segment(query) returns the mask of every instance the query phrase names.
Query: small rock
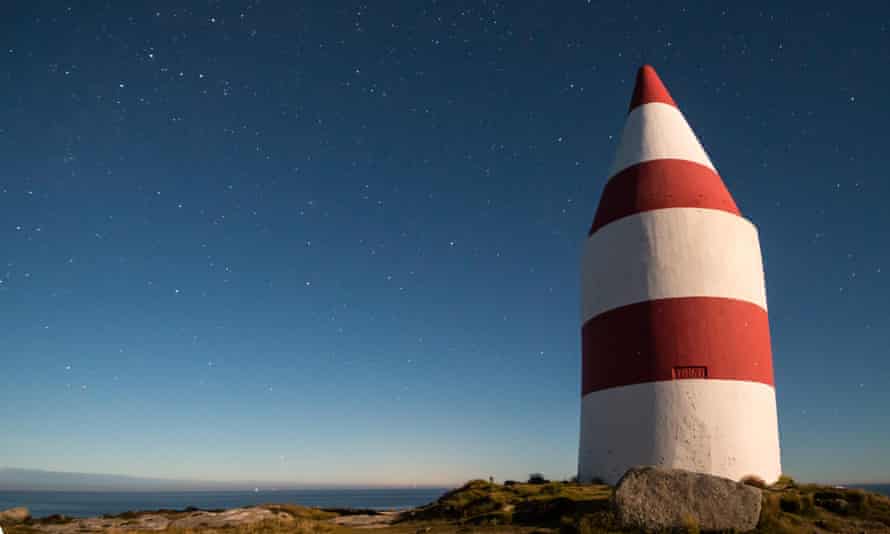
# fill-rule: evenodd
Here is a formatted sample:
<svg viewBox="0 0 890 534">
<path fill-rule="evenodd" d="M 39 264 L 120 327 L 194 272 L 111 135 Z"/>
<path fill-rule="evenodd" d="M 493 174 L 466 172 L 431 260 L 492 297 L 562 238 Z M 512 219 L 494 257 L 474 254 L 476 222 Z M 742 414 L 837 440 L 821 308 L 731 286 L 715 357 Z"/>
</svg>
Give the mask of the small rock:
<svg viewBox="0 0 890 534">
<path fill-rule="evenodd" d="M 17 507 L 1 511 L 0 512 L 0 521 L 17 522 L 22 522 L 28 520 L 31 516 L 29 510 L 24 507 Z"/>
<path fill-rule="evenodd" d="M 617 515 L 623 525 L 648 531 L 689 527 L 693 523 L 703 530 L 734 530 L 742 532 L 754 529 L 759 521 L 762 494 L 760 489 L 720 477 L 677 469 L 669 469 L 653 467 L 635 467 L 626 472 L 616 487 L 614 499 Z"/>
</svg>

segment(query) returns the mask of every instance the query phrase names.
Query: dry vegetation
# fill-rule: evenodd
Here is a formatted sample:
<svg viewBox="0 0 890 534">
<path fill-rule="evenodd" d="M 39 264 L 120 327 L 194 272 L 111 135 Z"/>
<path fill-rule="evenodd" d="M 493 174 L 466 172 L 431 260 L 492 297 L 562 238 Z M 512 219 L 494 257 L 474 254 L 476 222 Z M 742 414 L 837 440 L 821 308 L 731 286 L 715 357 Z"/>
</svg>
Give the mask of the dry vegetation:
<svg viewBox="0 0 890 534">
<path fill-rule="evenodd" d="M 890 532 L 890 498 L 856 489 L 829 487 L 810 484 L 798 485 L 788 478 L 782 486 L 767 490 L 764 494 L 764 504 L 758 531 L 785 534 L 809 532 L 821 533 L 826 532 L 851 533 L 870 532 Z"/>
<path fill-rule="evenodd" d="M 608 508 L 611 489 L 604 485 L 587 485 L 559 482 L 540 484 L 521 484 L 499 485 L 476 479 L 446 494 L 433 504 L 405 513 L 405 520 L 428 519 L 441 519 L 470 524 L 532 524 L 538 526 L 559 525 L 562 517 L 580 512 L 591 513 Z"/>
<path fill-rule="evenodd" d="M 476 480 L 444 495 L 435 503 L 406 512 L 394 523 L 377 527 L 381 534 L 469 534 L 473 532 L 496 534 L 511 532 L 530 534 L 588 534 L 621 532 L 610 506 L 611 488 L 604 485 L 585 485 L 562 482 L 535 484 L 517 483 L 502 485 Z M 858 490 L 812 485 L 799 485 L 786 478 L 764 490 L 764 500 L 760 523 L 755 532 L 784 534 L 799 533 L 890 533 L 890 498 Z M 295 505 L 265 505 L 266 509 L 276 513 L 276 519 L 225 528 L 169 528 L 162 530 L 107 529 L 120 534 L 196 534 L 203 533 L 232 534 L 344 534 L 367 529 L 335 523 L 350 511 L 326 511 Z M 65 524 L 64 517 L 53 520 L 36 520 L 17 525 L 3 525 L 6 534 L 34 534 L 48 532 L 50 525 Z M 700 531 L 691 517 L 682 531 L 692 533 Z M 185 512 L 168 511 L 171 516 L 181 517 Z M 71 529 L 72 534 L 85 534 L 85 530 Z M 126 516 L 134 521 L 140 515 L 131 513 Z"/>
</svg>

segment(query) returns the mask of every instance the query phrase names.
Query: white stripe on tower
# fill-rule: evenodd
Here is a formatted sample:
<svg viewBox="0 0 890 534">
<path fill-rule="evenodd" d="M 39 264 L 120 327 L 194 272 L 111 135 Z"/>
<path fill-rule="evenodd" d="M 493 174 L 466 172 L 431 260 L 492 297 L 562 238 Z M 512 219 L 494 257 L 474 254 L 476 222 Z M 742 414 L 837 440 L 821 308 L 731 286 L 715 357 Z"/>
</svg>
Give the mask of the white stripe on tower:
<svg viewBox="0 0 890 534">
<path fill-rule="evenodd" d="M 615 483 L 630 465 L 659 465 L 715 474 L 736 480 L 752 473 L 772 483 L 782 474 L 779 460 L 775 392 L 769 385 L 732 380 L 708 380 L 691 379 L 648 383 L 609 389 L 585 396 L 582 401 L 582 427 L 587 434 L 582 434 L 579 480 L 598 478 Z"/>
<path fill-rule="evenodd" d="M 652 102 L 635 108 L 628 115 L 614 162 L 609 174 L 613 176 L 629 166 L 642 162 L 660 159 L 679 159 L 694 162 L 713 169 L 714 167 L 708 156 L 682 114 L 674 105 Z"/>
<path fill-rule="evenodd" d="M 651 67 L 641 68 L 619 149 L 584 248 L 582 268 L 582 407 L 579 476 L 583 481 L 598 477 L 613 483 L 631 466 L 645 464 L 689 469 L 737 479 L 752 474 L 773 482 L 780 474 L 779 443 L 764 278 L 756 227 L 745 220 L 692 130 Z"/>
<path fill-rule="evenodd" d="M 644 212 L 617 220 L 591 235 L 584 244 L 582 282 L 582 321 L 586 322 L 601 313 L 620 306 L 655 299 L 695 296 L 723 297 L 747 301 L 766 309 L 766 298 L 757 230 L 749 221 L 727 212 L 694 208 L 669 208 Z"/>
</svg>

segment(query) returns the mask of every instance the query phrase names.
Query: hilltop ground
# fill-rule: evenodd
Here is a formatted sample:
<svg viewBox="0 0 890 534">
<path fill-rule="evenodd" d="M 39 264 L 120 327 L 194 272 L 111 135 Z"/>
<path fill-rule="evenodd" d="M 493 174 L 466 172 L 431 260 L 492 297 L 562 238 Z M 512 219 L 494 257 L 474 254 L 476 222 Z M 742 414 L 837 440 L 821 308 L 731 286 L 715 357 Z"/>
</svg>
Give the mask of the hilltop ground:
<svg viewBox="0 0 890 534">
<path fill-rule="evenodd" d="M 497 484 L 476 480 L 444 495 L 435 503 L 401 513 L 308 508 L 296 505 L 270 505 L 223 511 L 184 510 L 178 511 L 134 512 L 101 518 L 79 519 L 52 517 L 15 524 L 6 523 L 3 528 L 7 534 L 84 534 L 88 532 L 115 532 L 121 534 L 189 534 L 208 533 L 231 534 L 283 534 L 287 533 L 344 534 L 376 528 L 381 534 L 520 533 L 586 534 L 622 532 L 609 505 L 613 488 L 603 485 L 585 485 L 563 482 L 535 484 L 521 483 Z M 765 489 L 760 524 L 755 532 L 784 534 L 799 533 L 890 533 L 890 498 L 858 490 L 799 484 L 785 478 L 780 484 Z M 689 524 L 686 532 L 699 532 L 695 524 Z"/>
</svg>

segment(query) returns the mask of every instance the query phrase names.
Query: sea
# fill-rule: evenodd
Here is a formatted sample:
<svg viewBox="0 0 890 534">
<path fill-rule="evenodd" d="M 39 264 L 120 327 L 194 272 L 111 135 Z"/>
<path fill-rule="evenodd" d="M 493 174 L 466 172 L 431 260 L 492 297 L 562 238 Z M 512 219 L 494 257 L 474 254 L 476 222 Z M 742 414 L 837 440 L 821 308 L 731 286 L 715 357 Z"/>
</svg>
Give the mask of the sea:
<svg viewBox="0 0 890 534">
<path fill-rule="evenodd" d="M 451 488 L 402 488 L 398 489 L 352 489 L 229 491 L 141 491 L 137 492 L 117 491 L 0 491 L 0 510 L 21 506 L 27 507 L 35 518 L 58 514 L 73 517 L 90 517 L 134 511 L 195 508 L 206 509 L 224 509 L 261 504 L 278 503 L 288 503 L 316 507 L 356 508 L 381 510 L 386 509 L 407 509 L 433 502 Z"/>
</svg>

